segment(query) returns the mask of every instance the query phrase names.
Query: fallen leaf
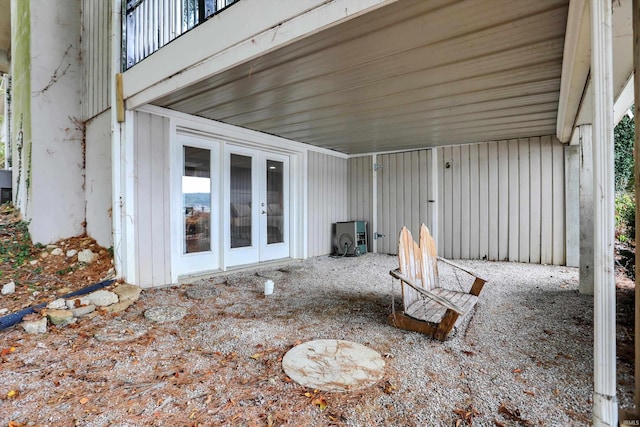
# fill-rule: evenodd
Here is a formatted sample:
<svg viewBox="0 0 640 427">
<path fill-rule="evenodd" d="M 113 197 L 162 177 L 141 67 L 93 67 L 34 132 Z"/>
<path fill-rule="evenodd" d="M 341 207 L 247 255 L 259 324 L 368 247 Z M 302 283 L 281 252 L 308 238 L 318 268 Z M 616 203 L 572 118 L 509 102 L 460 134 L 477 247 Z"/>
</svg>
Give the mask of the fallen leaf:
<svg viewBox="0 0 640 427">
<path fill-rule="evenodd" d="M 502 423 L 494 419 L 493 421 L 496 426 L 499 427 L 506 427 L 505 424 Z"/>
<path fill-rule="evenodd" d="M 326 409 L 327 407 L 327 403 L 323 396 L 322 398 L 322 396 L 315 398 L 312 402 L 312 404 L 316 405 L 322 411 Z"/>
<path fill-rule="evenodd" d="M 522 371 L 521 369 L 517 368 L 512 371 L 514 373 L 521 373 Z"/>
<path fill-rule="evenodd" d="M 82 406 L 83 405 L 89 402 L 89 399 L 86 397 L 84 397 L 79 400 L 79 402 Z"/>
<path fill-rule="evenodd" d="M 7 356 L 7 355 L 12 353 L 17 349 L 14 347 L 9 347 L 11 348 L 6 348 L 1 350 L 0 355 L 2 357 Z"/>
<path fill-rule="evenodd" d="M 7 394 L 7 399 L 13 399 L 18 397 L 19 395 L 19 391 L 15 390 L 10 390 Z"/>
<path fill-rule="evenodd" d="M 527 426 L 533 426 L 534 424 L 527 420 L 522 418 L 519 409 L 510 409 L 506 407 L 504 403 L 499 406 L 498 412 L 504 415 L 509 419 L 519 422 Z"/>
<path fill-rule="evenodd" d="M 552 335 L 554 332 L 550 330 L 546 329 L 543 329 L 543 332 L 548 335 Z"/>
<path fill-rule="evenodd" d="M 17 421 L 9 421 L 8 426 L 9 427 L 21 427 L 25 426 L 25 424 L 16 422 Z"/>
<path fill-rule="evenodd" d="M 257 353 L 249 357 L 255 360 L 257 360 L 261 359 L 264 354 L 265 353 L 259 352 L 261 353 Z"/>
<path fill-rule="evenodd" d="M 463 350 L 462 353 L 468 356 L 472 356 L 476 354 L 472 351 L 469 351 Z"/>
<path fill-rule="evenodd" d="M 535 396 L 535 393 L 533 391 L 525 390 L 522 392 L 524 393 L 531 396 Z"/>
<path fill-rule="evenodd" d="M 312 394 L 308 392 L 307 391 L 304 395 L 309 398 L 313 397 L 312 396 Z"/>
<path fill-rule="evenodd" d="M 398 388 L 388 381 L 386 381 L 385 386 L 384 384 L 383 391 L 384 393 L 389 395 L 393 393 L 393 392 L 397 390 L 397 389 Z"/>
</svg>

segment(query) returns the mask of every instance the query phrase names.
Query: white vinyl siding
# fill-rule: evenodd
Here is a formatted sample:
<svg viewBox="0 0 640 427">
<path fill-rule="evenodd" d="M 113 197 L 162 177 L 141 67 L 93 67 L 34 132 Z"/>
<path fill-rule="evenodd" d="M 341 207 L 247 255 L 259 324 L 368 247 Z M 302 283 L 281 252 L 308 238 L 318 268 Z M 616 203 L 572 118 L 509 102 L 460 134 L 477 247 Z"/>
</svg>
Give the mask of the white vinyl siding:
<svg viewBox="0 0 640 427">
<path fill-rule="evenodd" d="M 432 220 L 429 208 L 430 200 L 434 200 L 429 180 L 432 157 L 432 150 L 420 150 L 408 152 L 377 155 L 376 163 L 382 167 L 376 172 L 378 209 L 377 216 L 377 229 L 370 232 L 377 232 L 386 235 L 384 237 L 377 239 L 377 252 L 396 254 L 398 236 L 401 228 L 406 225 L 417 239 L 419 231 L 419 225 L 424 222 L 431 228 Z M 370 234 L 370 239 L 374 238 Z"/>
<path fill-rule="evenodd" d="M 365 156 L 361 157 L 355 157 L 348 160 L 349 181 L 348 182 L 348 197 L 349 203 L 348 220 L 367 221 L 368 251 L 372 251 L 372 237 L 373 203 L 372 190 L 373 192 L 373 165 L 371 156 Z"/>
<path fill-rule="evenodd" d="M 308 257 L 330 254 L 333 250 L 333 223 L 341 221 L 347 221 L 349 211 L 347 182 L 348 178 L 348 160 L 317 152 L 309 151 L 308 156 Z"/>
<path fill-rule="evenodd" d="M 83 120 L 88 120 L 110 107 L 110 93 L 112 81 L 112 75 L 110 63 L 111 53 L 110 41 L 111 33 L 111 14 L 112 0 L 103 1 L 83 0 L 82 5 L 82 73 L 83 85 L 82 96 Z"/>
<path fill-rule="evenodd" d="M 171 275 L 170 208 L 169 169 L 170 161 L 169 150 L 170 126 L 168 118 L 140 112 L 135 112 L 135 145 L 134 152 L 136 177 L 135 182 L 135 211 L 137 216 L 135 243 L 136 250 L 135 254 L 137 270 L 135 283 L 142 287 L 154 287 L 172 284 Z"/>
<path fill-rule="evenodd" d="M 462 258 L 500 260 L 562 265 L 565 261 L 565 209 L 564 146 L 551 136 L 457 146 L 444 147 L 438 170 L 440 185 L 440 212 L 441 236 L 438 249 L 439 253 L 448 258 Z"/>
</svg>

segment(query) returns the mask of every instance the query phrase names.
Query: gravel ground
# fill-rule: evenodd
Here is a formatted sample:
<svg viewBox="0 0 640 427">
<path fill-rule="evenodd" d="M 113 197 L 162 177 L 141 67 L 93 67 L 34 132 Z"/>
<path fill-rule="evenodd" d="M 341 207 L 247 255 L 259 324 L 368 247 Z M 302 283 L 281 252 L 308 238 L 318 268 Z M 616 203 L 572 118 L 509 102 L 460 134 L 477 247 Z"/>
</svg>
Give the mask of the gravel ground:
<svg viewBox="0 0 640 427">
<path fill-rule="evenodd" d="M 419 334 L 393 328 L 386 323 L 393 296 L 397 310 L 401 304 L 399 284 L 392 284 L 388 271 L 398 265 L 395 256 L 368 254 L 358 258 L 319 258 L 219 276 L 176 287 L 144 291 L 139 301 L 118 318 L 105 314 L 42 335 L 28 336 L 18 326 L 2 333 L 2 348 L 15 347 L 15 352 L 3 351 L 0 367 L 0 425 L 13 421 L 25 425 L 136 426 L 140 425 L 321 426 L 433 426 L 590 425 L 593 363 L 593 298 L 578 294 L 577 268 L 477 261 L 460 262 L 488 280 L 472 319 L 444 344 Z M 327 393 L 298 386 L 282 373 L 281 358 L 295 344 L 316 339 L 340 339 L 361 343 L 385 356 L 386 364 L 384 379 L 369 389 L 345 393 Z M 145 310 L 165 305 L 181 306 L 187 313 L 183 320 L 155 324 L 144 316 Z M 99 341 L 93 336 L 122 323 L 145 334 L 129 341 Z M 633 378 L 628 365 L 619 366 L 619 395 L 621 407 L 631 405 Z M 443 267 L 440 282 L 446 287 L 469 290 L 471 278 Z M 186 296 L 196 287 L 213 287 L 216 292 L 205 292 L 202 300 Z M 275 294 L 264 297 L 261 284 L 269 278 L 275 282 Z M 18 396 L 6 398 L 13 389 Z"/>
</svg>

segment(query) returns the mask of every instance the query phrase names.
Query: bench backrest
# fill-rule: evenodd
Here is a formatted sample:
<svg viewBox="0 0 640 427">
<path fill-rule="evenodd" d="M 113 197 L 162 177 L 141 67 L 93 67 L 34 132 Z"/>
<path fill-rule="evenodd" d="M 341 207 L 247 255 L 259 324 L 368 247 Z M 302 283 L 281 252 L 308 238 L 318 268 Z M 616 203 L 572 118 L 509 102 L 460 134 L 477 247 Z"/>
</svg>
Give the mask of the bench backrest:
<svg viewBox="0 0 640 427">
<path fill-rule="evenodd" d="M 423 223 L 420 230 L 420 246 L 414 241 L 410 231 L 405 227 L 402 228 L 399 237 L 398 255 L 400 271 L 405 275 L 411 278 L 425 289 L 430 290 L 438 286 L 437 256 L 435 243 L 427 228 Z M 403 302 L 404 306 L 408 307 L 421 298 L 419 293 L 407 286 L 402 287 Z"/>
</svg>

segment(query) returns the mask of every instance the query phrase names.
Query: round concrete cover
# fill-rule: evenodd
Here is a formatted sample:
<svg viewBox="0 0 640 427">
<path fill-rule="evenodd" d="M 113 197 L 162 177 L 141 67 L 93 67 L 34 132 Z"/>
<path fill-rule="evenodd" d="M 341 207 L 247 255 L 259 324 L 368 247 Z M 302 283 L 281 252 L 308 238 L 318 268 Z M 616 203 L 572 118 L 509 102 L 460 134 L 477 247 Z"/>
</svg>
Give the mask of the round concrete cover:
<svg viewBox="0 0 640 427">
<path fill-rule="evenodd" d="M 385 362 L 380 354 L 362 345 L 349 341 L 325 339 L 312 341 L 298 345 L 286 353 L 282 362 L 284 371 L 291 379 L 304 386 L 325 391 L 336 391 L 340 392 L 365 388 L 371 386 L 381 379 L 384 373 Z"/>
</svg>

